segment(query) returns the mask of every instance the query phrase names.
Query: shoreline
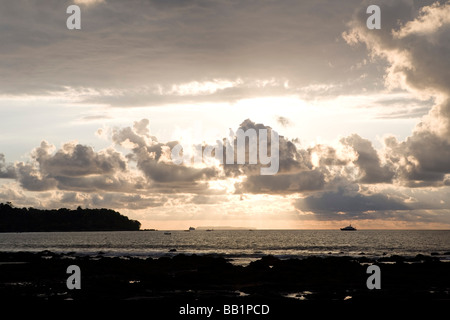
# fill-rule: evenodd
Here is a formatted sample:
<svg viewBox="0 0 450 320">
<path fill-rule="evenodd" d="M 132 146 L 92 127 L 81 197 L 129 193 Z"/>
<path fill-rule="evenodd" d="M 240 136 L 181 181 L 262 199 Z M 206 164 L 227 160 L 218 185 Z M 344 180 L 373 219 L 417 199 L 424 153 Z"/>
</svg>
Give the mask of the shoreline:
<svg viewBox="0 0 450 320">
<path fill-rule="evenodd" d="M 135 260 L 144 260 L 172 259 L 178 256 L 202 258 L 202 257 L 223 259 L 228 263 L 234 266 L 247 267 L 251 264 L 267 257 L 282 261 L 296 260 L 303 261 L 311 258 L 324 259 L 348 259 L 359 262 L 363 265 L 381 263 L 387 264 L 401 262 L 407 264 L 435 261 L 450 264 L 450 255 L 448 252 L 442 253 L 433 252 L 429 253 L 420 253 L 413 255 L 402 255 L 398 254 L 384 255 L 379 255 L 367 254 L 363 252 L 351 254 L 339 253 L 311 253 L 302 255 L 294 254 L 280 254 L 260 253 L 238 254 L 235 253 L 189 252 L 173 250 L 161 251 L 149 253 L 124 252 L 92 251 L 81 251 L 30 250 L 0 251 L 0 266 L 3 262 L 1 257 L 5 254 L 17 255 L 26 254 L 38 256 L 48 253 L 53 256 L 57 256 L 61 259 L 83 260 L 85 259 L 97 260 L 101 258 L 110 259 Z"/>
<path fill-rule="evenodd" d="M 406 263 L 414 263 L 424 259 L 431 259 L 443 262 L 450 262 L 450 251 L 442 250 L 420 251 L 405 253 L 389 252 L 341 251 L 306 251 L 302 253 L 290 253 L 283 250 L 279 252 L 268 250 L 249 250 L 246 252 L 233 252 L 205 250 L 193 251 L 180 249 L 176 249 L 177 245 L 167 247 L 163 250 L 159 249 L 153 250 L 129 250 L 120 251 L 107 248 L 93 248 L 93 250 L 80 250 L 75 248 L 67 250 L 55 249 L 44 249 L 40 248 L 31 250 L 30 249 L 18 248 L 14 250 L 0 250 L 0 255 L 8 253 L 14 254 L 23 253 L 36 254 L 38 255 L 46 252 L 63 257 L 80 258 L 97 258 L 101 257 L 106 258 L 130 258 L 143 260 L 148 259 L 171 258 L 181 255 L 183 256 L 214 257 L 223 258 L 233 265 L 246 266 L 250 263 L 261 259 L 265 257 L 270 256 L 280 260 L 302 260 L 313 257 L 318 258 L 349 258 L 360 261 L 369 262 L 383 262 L 387 263 L 401 260 Z"/>
<path fill-rule="evenodd" d="M 71 253 L 59 254 L 49 251 L 39 252 L 0 252 L 0 298 L 6 300 L 77 300 L 81 301 L 116 300 L 173 301 L 179 303 L 186 301 L 221 301 L 226 298 L 235 301 L 268 300 L 277 305 L 304 303 L 308 301 L 329 301 L 410 300 L 450 300 L 450 263 L 440 261 L 438 257 L 421 255 L 411 258 L 396 256 L 388 256 L 377 259 L 365 257 L 324 257 L 312 256 L 301 259 L 281 259 L 268 255 L 251 262 L 246 266 L 235 265 L 226 258 L 219 255 L 191 255 L 177 254 L 171 257 L 149 258 L 119 257 L 106 257 L 102 255 L 82 256 Z M 375 264 L 381 268 L 381 290 L 369 290 L 366 285 L 367 277 L 367 265 Z M 67 289 L 66 280 L 70 276 L 66 271 L 68 265 L 78 265 L 81 270 L 81 290 L 71 290 Z"/>
</svg>

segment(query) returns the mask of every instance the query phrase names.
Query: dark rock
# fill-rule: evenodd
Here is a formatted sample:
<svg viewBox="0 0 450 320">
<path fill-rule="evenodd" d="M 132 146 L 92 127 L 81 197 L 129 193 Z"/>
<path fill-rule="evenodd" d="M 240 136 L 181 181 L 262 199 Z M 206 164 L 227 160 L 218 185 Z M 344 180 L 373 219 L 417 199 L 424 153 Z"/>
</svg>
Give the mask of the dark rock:
<svg viewBox="0 0 450 320">
<path fill-rule="evenodd" d="M 382 257 L 378 259 L 378 261 L 383 262 L 392 262 L 401 263 L 405 261 L 405 258 L 401 256 L 397 255 L 393 255 L 389 257 Z"/>
<path fill-rule="evenodd" d="M 272 305 L 284 306 L 291 303 L 303 303 L 297 299 L 285 298 L 284 293 L 313 292 L 306 295 L 307 300 L 341 300 L 351 295 L 353 301 L 409 299 L 418 301 L 435 300 L 449 300 L 450 275 L 450 263 L 437 263 L 438 257 L 418 255 L 412 263 L 388 263 L 381 265 L 383 290 L 369 291 L 366 286 L 367 274 L 367 265 L 381 261 L 413 261 L 400 256 L 382 257 L 377 260 L 366 257 L 345 257 L 331 256 L 281 260 L 272 256 L 265 256 L 247 266 L 237 266 L 230 263 L 223 257 L 208 255 L 190 255 L 178 254 L 168 257 L 140 259 L 136 258 L 122 259 L 118 257 L 76 257 L 69 262 L 63 259 L 41 259 L 42 253 L 0 253 L 0 261 L 27 262 L 22 264 L 2 264 L 0 276 L 0 299 L 5 300 L 41 299 L 91 301 L 107 300 L 144 299 L 159 304 L 163 301 L 177 301 L 177 306 L 193 301 L 212 305 L 216 303 L 241 304 L 261 303 L 262 299 L 269 299 L 272 313 Z M 84 290 L 68 290 L 65 281 L 68 276 L 65 272 L 68 264 L 80 265 Z M 250 295 L 234 299 L 236 289 Z"/>
<path fill-rule="evenodd" d="M 419 254 L 417 255 L 411 260 L 416 261 L 423 261 L 428 259 L 429 257 L 426 256 L 422 254 Z"/>
</svg>

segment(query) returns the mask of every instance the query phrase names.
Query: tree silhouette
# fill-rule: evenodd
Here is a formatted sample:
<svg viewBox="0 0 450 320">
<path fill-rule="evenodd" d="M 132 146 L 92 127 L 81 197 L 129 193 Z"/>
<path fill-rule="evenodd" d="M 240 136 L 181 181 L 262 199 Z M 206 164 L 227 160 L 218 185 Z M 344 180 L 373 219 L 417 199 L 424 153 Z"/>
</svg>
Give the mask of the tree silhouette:
<svg viewBox="0 0 450 320">
<path fill-rule="evenodd" d="M 111 209 L 83 209 L 79 206 L 76 210 L 62 208 L 55 210 L 44 210 L 32 208 L 16 208 L 9 201 L 6 204 L 0 203 L 0 232 L 28 232 L 51 231 L 112 231 L 139 230 L 141 225 L 139 221 L 130 219 Z"/>
</svg>

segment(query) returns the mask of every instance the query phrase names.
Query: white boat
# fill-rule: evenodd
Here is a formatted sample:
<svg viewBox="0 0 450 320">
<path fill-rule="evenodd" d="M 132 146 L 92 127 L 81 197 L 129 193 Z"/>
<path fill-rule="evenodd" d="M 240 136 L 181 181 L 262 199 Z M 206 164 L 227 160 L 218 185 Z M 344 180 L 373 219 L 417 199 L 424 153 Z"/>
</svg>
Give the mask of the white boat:
<svg viewBox="0 0 450 320">
<path fill-rule="evenodd" d="M 340 228 L 341 231 L 356 231 L 357 229 L 351 226 L 351 223 L 350 225 L 343 228 Z"/>
</svg>

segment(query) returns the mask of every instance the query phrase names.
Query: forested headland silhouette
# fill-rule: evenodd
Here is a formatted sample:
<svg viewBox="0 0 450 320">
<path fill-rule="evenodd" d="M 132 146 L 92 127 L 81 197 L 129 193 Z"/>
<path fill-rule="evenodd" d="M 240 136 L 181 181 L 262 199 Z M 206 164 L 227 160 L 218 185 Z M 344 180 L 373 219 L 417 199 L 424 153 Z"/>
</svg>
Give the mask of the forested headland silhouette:
<svg viewBox="0 0 450 320">
<path fill-rule="evenodd" d="M 136 220 L 132 220 L 116 211 L 104 208 L 96 209 L 83 208 L 79 207 L 75 210 L 66 208 L 54 209 L 18 208 L 8 202 L 6 203 L 0 203 L 0 232 L 38 232 L 61 231 L 132 231 L 140 229 L 141 223 Z"/>
</svg>

